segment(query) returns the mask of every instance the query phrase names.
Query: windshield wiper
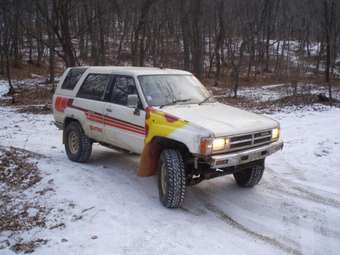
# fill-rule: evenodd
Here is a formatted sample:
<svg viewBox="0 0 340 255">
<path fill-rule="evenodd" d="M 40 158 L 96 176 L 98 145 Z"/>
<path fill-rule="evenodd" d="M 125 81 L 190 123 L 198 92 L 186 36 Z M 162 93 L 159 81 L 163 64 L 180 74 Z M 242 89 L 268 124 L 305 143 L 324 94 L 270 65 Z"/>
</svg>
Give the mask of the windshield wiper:
<svg viewBox="0 0 340 255">
<path fill-rule="evenodd" d="M 161 105 L 160 108 L 163 108 L 164 106 L 168 106 L 177 104 L 178 103 L 191 101 L 191 99 L 189 98 L 187 99 L 185 99 L 175 100 L 169 103 Z"/>
<path fill-rule="evenodd" d="M 201 105 L 206 102 L 214 96 L 211 95 L 209 96 L 199 103 L 197 104 L 200 105 Z"/>
</svg>

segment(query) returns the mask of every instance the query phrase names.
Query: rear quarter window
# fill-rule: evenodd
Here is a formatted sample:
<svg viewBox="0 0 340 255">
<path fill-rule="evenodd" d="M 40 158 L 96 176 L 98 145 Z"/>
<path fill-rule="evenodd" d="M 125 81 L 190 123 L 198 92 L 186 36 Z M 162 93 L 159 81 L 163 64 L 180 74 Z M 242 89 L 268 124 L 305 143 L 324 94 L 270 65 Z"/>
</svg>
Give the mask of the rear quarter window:
<svg viewBox="0 0 340 255">
<path fill-rule="evenodd" d="M 73 90 L 84 72 L 86 71 L 86 68 L 73 68 L 71 69 L 70 69 L 61 87 L 63 89 L 69 90 Z"/>
<path fill-rule="evenodd" d="M 95 100 L 99 101 L 104 100 L 104 96 L 106 88 L 109 84 L 111 80 L 112 76 L 113 75 L 105 74 L 89 74 L 86 78 L 81 87 L 77 95 L 77 97 L 82 98 Z"/>
</svg>

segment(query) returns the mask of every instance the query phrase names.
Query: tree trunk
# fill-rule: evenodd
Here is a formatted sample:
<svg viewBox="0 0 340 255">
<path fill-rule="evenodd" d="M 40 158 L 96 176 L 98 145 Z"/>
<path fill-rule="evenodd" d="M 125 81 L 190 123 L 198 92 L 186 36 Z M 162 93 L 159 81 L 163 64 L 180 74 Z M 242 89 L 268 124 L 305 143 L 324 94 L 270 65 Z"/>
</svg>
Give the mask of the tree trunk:
<svg viewBox="0 0 340 255">
<path fill-rule="evenodd" d="M 54 92 L 55 88 L 54 86 L 55 78 L 55 48 L 56 44 L 55 35 L 52 27 L 55 25 L 55 12 L 52 5 L 52 9 L 50 13 L 49 11 L 49 7 L 47 2 L 44 3 L 44 7 L 46 14 L 50 17 L 52 24 L 51 23 L 52 26 L 49 26 L 47 28 L 48 44 L 49 54 L 49 83 L 53 84 L 52 85 L 52 87 L 51 91 Z"/>
<path fill-rule="evenodd" d="M 15 92 L 12 82 L 11 77 L 11 72 L 10 68 L 11 69 L 10 65 L 9 54 L 6 54 L 6 75 L 8 82 L 9 86 L 9 90 L 7 95 L 13 95 Z"/>
<path fill-rule="evenodd" d="M 240 77 L 240 73 L 243 61 L 244 51 L 246 45 L 244 41 L 243 40 L 239 49 L 239 59 L 237 63 L 238 64 L 233 63 L 234 85 L 234 98 L 237 98 L 238 94 L 239 84 Z"/>
<path fill-rule="evenodd" d="M 138 65 L 143 66 L 144 64 L 144 48 L 146 28 L 147 24 L 147 20 L 148 14 L 152 6 L 157 0 L 145 0 L 142 5 L 139 20 L 134 31 L 134 39 L 132 49 L 133 61 L 133 65 Z M 141 33 L 142 33 L 142 37 L 140 38 Z"/>
<path fill-rule="evenodd" d="M 180 5 L 181 17 L 181 30 L 183 45 L 183 69 L 189 71 L 190 69 L 190 46 L 189 42 L 190 32 L 188 15 L 187 6 L 187 0 L 182 0 L 181 2 L 180 0 L 181 6 Z"/>
<path fill-rule="evenodd" d="M 202 0 L 191 0 L 191 6 L 193 14 L 192 21 L 192 31 L 193 29 L 192 38 L 192 49 L 191 47 L 192 53 L 192 59 L 193 71 L 196 76 L 200 79 L 203 75 L 203 69 L 204 47 L 204 37 L 203 37 L 201 24 L 202 22 L 201 18 L 202 12 Z"/>
</svg>

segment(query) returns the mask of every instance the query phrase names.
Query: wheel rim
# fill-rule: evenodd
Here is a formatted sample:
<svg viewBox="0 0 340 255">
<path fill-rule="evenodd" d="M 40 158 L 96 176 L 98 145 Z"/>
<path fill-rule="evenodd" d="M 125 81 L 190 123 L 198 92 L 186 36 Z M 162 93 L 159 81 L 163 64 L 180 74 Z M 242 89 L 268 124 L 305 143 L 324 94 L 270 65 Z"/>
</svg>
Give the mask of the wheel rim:
<svg viewBox="0 0 340 255">
<path fill-rule="evenodd" d="M 162 194 L 166 194 L 167 185 L 166 178 L 166 168 L 164 164 L 163 164 L 161 168 L 161 184 Z"/>
<path fill-rule="evenodd" d="M 71 131 L 68 136 L 68 139 L 69 149 L 72 154 L 76 154 L 78 152 L 79 148 L 79 138 L 75 131 Z"/>
</svg>

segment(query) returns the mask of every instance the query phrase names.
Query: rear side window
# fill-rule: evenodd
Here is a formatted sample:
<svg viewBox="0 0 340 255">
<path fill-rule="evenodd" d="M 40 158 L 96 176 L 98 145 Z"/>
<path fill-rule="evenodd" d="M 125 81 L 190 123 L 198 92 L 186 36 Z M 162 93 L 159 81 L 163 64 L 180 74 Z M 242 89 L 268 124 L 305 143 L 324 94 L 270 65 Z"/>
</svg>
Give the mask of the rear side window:
<svg viewBox="0 0 340 255">
<path fill-rule="evenodd" d="M 83 73 L 86 71 L 86 68 L 74 68 L 70 69 L 61 87 L 62 89 L 73 90 Z"/>
<path fill-rule="evenodd" d="M 107 74 L 89 74 L 83 83 L 77 95 L 77 97 L 88 99 L 96 100 L 100 101 L 104 99 L 104 93 L 106 89 L 106 88 L 110 82 L 112 76 Z"/>
</svg>

